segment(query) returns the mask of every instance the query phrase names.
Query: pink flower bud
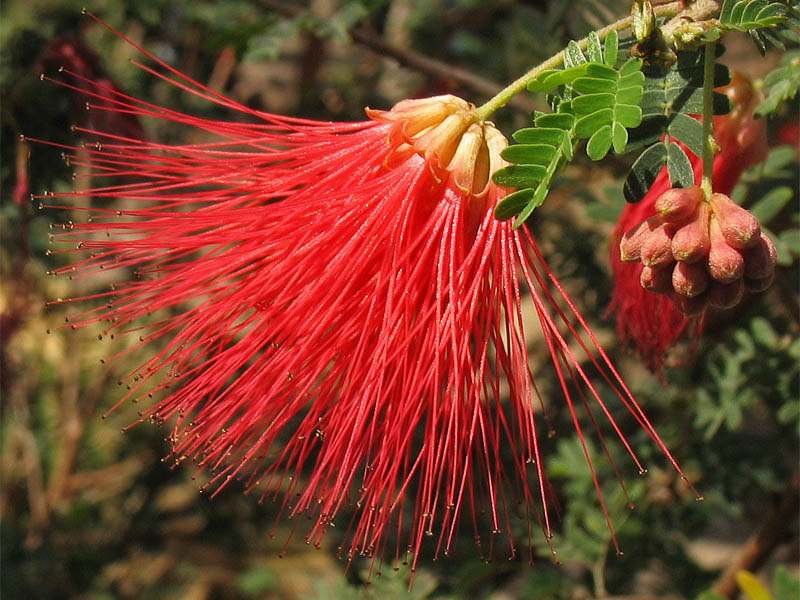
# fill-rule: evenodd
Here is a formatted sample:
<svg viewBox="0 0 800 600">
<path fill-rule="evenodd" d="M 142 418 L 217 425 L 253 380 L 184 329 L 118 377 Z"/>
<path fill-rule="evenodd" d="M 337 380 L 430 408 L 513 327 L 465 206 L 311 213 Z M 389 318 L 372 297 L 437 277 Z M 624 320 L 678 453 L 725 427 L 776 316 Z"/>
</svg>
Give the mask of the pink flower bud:
<svg viewBox="0 0 800 600">
<path fill-rule="evenodd" d="M 662 223 L 658 216 L 653 216 L 627 231 L 623 236 L 620 242 L 620 259 L 624 262 L 637 262 L 640 260 L 642 244 L 648 235 Z"/>
<path fill-rule="evenodd" d="M 710 233 L 711 245 L 708 260 L 708 268 L 709 272 L 714 279 L 722 283 L 730 283 L 742 277 L 744 272 L 744 258 L 740 252 L 728 244 L 721 230 L 721 226 L 717 218 L 710 219 Z"/>
<path fill-rule="evenodd" d="M 672 264 L 674 261 L 671 250 L 671 231 L 668 224 L 661 224 L 646 236 L 641 245 L 641 261 L 645 266 L 654 267 L 664 266 Z"/>
<path fill-rule="evenodd" d="M 672 270 L 670 264 L 669 266 L 652 268 L 647 266 L 643 267 L 640 277 L 640 282 L 642 287 L 647 290 L 655 293 L 664 294 L 672 291 Z"/>
<path fill-rule="evenodd" d="M 769 276 L 759 279 L 745 279 L 745 286 L 748 291 L 753 292 L 762 292 L 766 290 L 772 283 L 775 275 L 773 271 Z"/>
<path fill-rule="evenodd" d="M 706 290 L 709 284 L 709 276 L 703 263 L 692 263 L 678 262 L 672 272 L 672 276 L 671 280 L 674 291 L 680 295 L 694 298 Z"/>
<path fill-rule="evenodd" d="M 699 204 L 703 198 L 703 191 L 698 185 L 685 188 L 676 188 L 670 189 L 663 193 L 655 202 L 655 208 L 665 222 L 674 223 L 684 223 L 693 217 L 697 210 Z"/>
<path fill-rule="evenodd" d="M 757 244 L 743 252 L 745 263 L 744 277 L 751 279 L 763 279 L 770 276 L 774 271 L 777 260 L 777 251 L 771 239 L 762 232 Z"/>
<path fill-rule="evenodd" d="M 711 202 L 712 211 L 719 222 L 721 231 L 729 245 L 737 249 L 749 248 L 757 243 L 760 233 L 760 225 L 754 215 L 734 202 L 726 195 L 717 193 L 712 195 Z"/>
<path fill-rule="evenodd" d="M 707 299 L 706 295 L 703 295 L 692 298 L 685 296 L 675 294 L 673 298 L 675 305 L 681 313 L 682 313 L 687 317 L 699 316 L 707 307 Z"/>
<path fill-rule="evenodd" d="M 709 290 L 707 295 L 708 303 L 715 308 L 723 309 L 727 309 L 731 308 L 739 303 L 743 297 L 745 286 L 743 278 L 728 284 L 714 283 Z"/>
<path fill-rule="evenodd" d="M 710 210 L 704 202 L 698 210 L 696 218 L 679 229 L 673 237 L 671 245 L 672 254 L 675 260 L 688 263 L 693 263 L 699 261 L 708 255 L 710 246 L 709 229 L 709 220 Z"/>
</svg>

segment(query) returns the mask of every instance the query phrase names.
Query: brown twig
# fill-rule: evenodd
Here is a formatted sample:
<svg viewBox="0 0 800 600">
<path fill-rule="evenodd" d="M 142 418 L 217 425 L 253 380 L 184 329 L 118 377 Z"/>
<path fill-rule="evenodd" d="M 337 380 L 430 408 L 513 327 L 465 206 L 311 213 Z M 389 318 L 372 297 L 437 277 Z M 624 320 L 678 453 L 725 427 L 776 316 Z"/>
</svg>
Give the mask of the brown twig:
<svg viewBox="0 0 800 600">
<path fill-rule="evenodd" d="M 784 489 L 778 503 L 774 505 L 761 527 L 747 542 L 743 550 L 724 571 L 713 587 L 713 591 L 728 598 L 732 598 L 739 592 L 735 577 L 736 573 L 741 570 L 748 570 L 753 571 L 762 566 L 773 550 L 781 543 L 792 524 L 797 519 L 800 508 L 800 472 L 796 472 L 791 480 Z"/>
<path fill-rule="evenodd" d="M 401 65 L 415 70 L 436 78 L 452 81 L 482 96 L 492 97 L 502 90 L 503 86 L 466 70 L 428 57 L 412 50 L 408 50 L 391 45 L 366 26 L 361 25 L 356 27 L 349 32 L 352 40 L 357 43 L 368 48 L 378 54 L 392 58 Z M 284 17 L 293 18 L 302 13 L 305 9 L 299 6 L 289 5 L 277 0 L 257 0 L 258 4 Z M 534 105 L 529 99 L 517 96 L 508 104 L 516 109 L 528 113 L 533 109 Z"/>
</svg>

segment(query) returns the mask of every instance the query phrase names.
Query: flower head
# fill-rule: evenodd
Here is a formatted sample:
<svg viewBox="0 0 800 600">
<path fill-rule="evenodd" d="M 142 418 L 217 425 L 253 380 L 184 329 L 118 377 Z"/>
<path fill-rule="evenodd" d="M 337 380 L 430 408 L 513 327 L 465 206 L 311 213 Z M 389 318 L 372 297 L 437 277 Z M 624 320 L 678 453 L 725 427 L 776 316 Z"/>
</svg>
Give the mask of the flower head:
<svg viewBox="0 0 800 600">
<path fill-rule="evenodd" d="M 141 418 L 174 423 L 170 438 L 176 462 L 189 458 L 212 474 L 209 485 L 224 486 L 232 477 L 280 504 L 283 515 L 312 519 L 306 539 L 315 545 L 334 523 L 341 526 L 345 509 L 354 510 L 342 554 L 384 556 L 391 532 L 398 538 L 394 555 L 412 552 L 416 564 L 424 541 L 432 537 L 434 554 L 452 552 L 458 524 L 469 514 L 479 540 L 485 524 L 475 515 L 488 509 L 488 554 L 503 531 L 514 554 L 518 543 L 510 536 L 511 505 L 551 533 L 551 494 L 539 448 L 544 406 L 532 374 L 523 322 L 523 297 L 529 292 L 565 400 L 591 468 L 580 412 L 584 409 L 597 432 L 601 412 L 639 468 L 643 469 L 582 363 L 584 355 L 658 447 L 677 465 L 546 263 L 528 229 L 515 230 L 492 217 L 495 204 L 508 192 L 491 181 L 490 174 L 505 164 L 500 155 L 508 142 L 490 122 L 478 122 L 471 104 L 451 96 L 402 101 L 389 111 L 368 111 L 370 120 L 357 123 L 328 123 L 282 117 L 248 109 L 159 63 L 170 75 L 154 73 L 183 89 L 253 118 L 254 123 L 211 121 L 165 109 L 108 88 L 87 92 L 104 100 L 90 109 L 162 119 L 209 133 L 214 141 L 172 146 L 91 130 L 103 143 L 67 153 L 71 161 L 93 168 L 92 176 L 115 178 L 86 192 L 54 195 L 125 200 L 125 208 L 91 208 L 88 222 L 71 224 L 55 238 L 82 256 L 58 272 L 81 278 L 108 269 L 134 276 L 90 298 L 102 303 L 69 317 L 71 325 L 103 322 L 106 334 L 135 334 L 152 356 L 123 379 L 130 389 L 121 401 L 153 397 Z"/>
<path fill-rule="evenodd" d="M 714 136 L 721 149 L 714 159 L 713 172 L 715 200 L 708 204 L 702 201 L 702 192 L 699 187 L 672 190 L 666 166 L 662 170 L 645 196 L 639 203 L 626 205 L 615 227 L 610 248 L 610 260 L 614 277 L 614 291 L 610 309 L 617 314 L 617 330 L 620 338 L 633 344 L 651 370 L 659 370 L 669 349 L 684 336 L 696 341 L 702 332 L 706 307 L 728 308 L 739 302 L 744 291 L 743 270 L 737 272 L 735 250 L 718 240 L 714 243 L 712 222 L 736 219 L 742 234 L 756 244 L 758 224 L 751 215 L 728 200 L 723 211 L 721 201 L 732 191 L 744 169 L 765 159 L 767 149 L 764 121 L 752 119 L 758 99 L 749 81 L 736 74 L 733 80 L 724 90 L 734 105 L 729 114 L 714 118 Z M 702 161 L 689 152 L 697 184 L 702 177 Z M 772 248 L 771 241 L 758 241 L 760 256 Z M 754 290 L 759 286 L 751 282 L 750 288 Z M 718 283 L 708 285 L 712 278 Z"/>
</svg>

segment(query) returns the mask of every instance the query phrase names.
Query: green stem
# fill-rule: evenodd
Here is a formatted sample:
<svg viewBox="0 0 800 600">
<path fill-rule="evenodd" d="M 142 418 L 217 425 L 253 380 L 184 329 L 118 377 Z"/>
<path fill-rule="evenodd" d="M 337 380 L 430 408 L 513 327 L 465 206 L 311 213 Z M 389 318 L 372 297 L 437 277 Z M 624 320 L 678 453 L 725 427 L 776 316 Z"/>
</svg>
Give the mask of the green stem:
<svg viewBox="0 0 800 600">
<path fill-rule="evenodd" d="M 566 50 L 563 50 L 538 65 L 510 84 L 487 102 L 476 109 L 477 117 L 479 121 L 485 120 L 498 109 L 506 105 L 512 97 L 526 89 L 528 84 L 536 78 L 543 71 L 556 68 L 563 63 Z M 633 16 L 628 16 L 597 31 L 596 33 L 602 42 L 612 31 L 619 31 L 631 27 Z M 657 17 L 674 15 L 683 8 L 683 2 L 677 1 L 654 6 L 654 12 Z M 585 37 L 577 43 L 581 50 L 585 50 L 588 45 L 589 38 Z"/>
<path fill-rule="evenodd" d="M 703 173 L 701 185 L 706 200 L 710 200 L 713 193 L 713 160 L 717 145 L 713 136 L 713 111 L 715 52 L 715 42 L 710 42 L 705 45 L 704 64 L 703 99 Z"/>
</svg>

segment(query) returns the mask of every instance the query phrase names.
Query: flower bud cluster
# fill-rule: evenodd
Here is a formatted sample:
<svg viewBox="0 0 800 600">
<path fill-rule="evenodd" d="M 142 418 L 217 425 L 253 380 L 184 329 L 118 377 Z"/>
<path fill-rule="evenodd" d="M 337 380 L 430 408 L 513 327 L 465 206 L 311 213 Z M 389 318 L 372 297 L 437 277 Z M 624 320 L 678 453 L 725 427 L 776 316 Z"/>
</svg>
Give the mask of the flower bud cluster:
<svg viewBox="0 0 800 600">
<path fill-rule="evenodd" d="M 757 218 L 723 194 L 715 194 L 706 202 L 702 188 L 693 186 L 688 188 L 667 190 L 655 203 L 656 214 L 625 233 L 620 243 L 621 260 L 628 262 L 641 262 L 643 266 L 640 279 L 642 287 L 652 292 L 670 295 L 679 309 L 687 316 L 699 315 L 709 306 L 724 309 L 738 304 L 746 290 L 757 292 L 765 290 L 772 283 L 777 256 L 774 244 L 761 230 Z"/>
</svg>

